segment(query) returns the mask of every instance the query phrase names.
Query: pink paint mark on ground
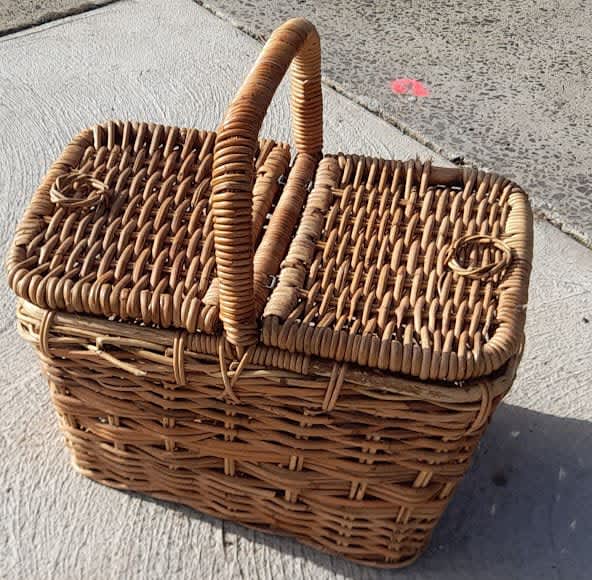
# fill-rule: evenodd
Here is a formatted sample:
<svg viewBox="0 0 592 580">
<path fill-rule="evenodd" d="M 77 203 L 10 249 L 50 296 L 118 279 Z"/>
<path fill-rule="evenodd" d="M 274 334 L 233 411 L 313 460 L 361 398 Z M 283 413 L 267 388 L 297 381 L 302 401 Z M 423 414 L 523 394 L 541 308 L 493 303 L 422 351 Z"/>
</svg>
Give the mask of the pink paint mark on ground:
<svg viewBox="0 0 592 580">
<path fill-rule="evenodd" d="M 411 95 L 417 97 L 426 97 L 430 96 L 430 89 L 419 80 L 411 78 L 399 78 L 391 81 L 390 86 L 393 93 L 403 95 Z"/>
</svg>

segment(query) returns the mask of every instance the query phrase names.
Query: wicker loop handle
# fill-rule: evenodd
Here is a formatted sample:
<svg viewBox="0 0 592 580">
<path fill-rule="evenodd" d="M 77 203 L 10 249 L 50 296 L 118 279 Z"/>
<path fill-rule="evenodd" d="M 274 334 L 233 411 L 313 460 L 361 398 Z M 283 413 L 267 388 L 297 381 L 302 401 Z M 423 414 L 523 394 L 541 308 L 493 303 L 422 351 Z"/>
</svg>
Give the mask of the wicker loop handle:
<svg viewBox="0 0 592 580">
<path fill-rule="evenodd" d="M 66 209 L 76 209 L 93 206 L 102 201 L 106 201 L 109 194 L 109 188 L 105 183 L 94 177 L 90 174 L 76 170 L 73 170 L 57 177 L 50 190 L 50 200 L 54 203 Z"/>
<path fill-rule="evenodd" d="M 448 250 L 445 257 L 445 263 L 449 269 L 459 275 L 474 279 L 486 279 L 509 266 L 512 258 L 511 250 L 508 245 L 499 239 L 489 235 L 478 234 L 464 236 L 455 240 Z M 487 264 L 479 266 L 463 266 L 460 261 L 463 253 L 477 245 L 490 246 L 500 251 L 501 255 L 498 259 L 494 260 Z"/>
<path fill-rule="evenodd" d="M 298 154 L 320 155 L 323 141 L 322 126 L 322 105 L 319 36 L 314 26 L 306 20 L 300 18 L 287 21 L 273 33 L 229 108 L 217 133 L 212 173 L 212 207 L 214 218 L 214 233 L 217 273 L 220 284 L 220 315 L 229 342 L 237 347 L 240 353 L 258 340 L 254 295 L 252 226 L 252 191 L 255 172 L 253 160 L 256 150 L 259 131 L 274 93 L 291 63 L 291 100 L 293 135 Z"/>
</svg>

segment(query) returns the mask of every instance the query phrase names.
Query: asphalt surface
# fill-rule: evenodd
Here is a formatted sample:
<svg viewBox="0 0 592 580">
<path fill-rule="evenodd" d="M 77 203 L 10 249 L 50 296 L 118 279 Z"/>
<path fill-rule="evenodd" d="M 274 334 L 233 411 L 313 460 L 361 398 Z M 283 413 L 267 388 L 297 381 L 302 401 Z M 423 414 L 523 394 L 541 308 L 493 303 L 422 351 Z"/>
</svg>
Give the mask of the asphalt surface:
<svg viewBox="0 0 592 580">
<path fill-rule="evenodd" d="M 494 416 L 470 470 L 436 531 L 429 550 L 413 567 L 396 573 L 364 568 L 305 547 L 290 539 L 265 535 L 182 508 L 96 485 L 71 470 L 45 382 L 39 372 L 35 354 L 18 338 L 14 322 L 14 297 L 0 274 L 0 579 L 80 578 L 175 578 L 291 580 L 399 579 L 414 580 L 589 579 L 592 530 L 592 366 L 589 353 L 592 336 L 592 252 L 540 219 L 535 225 L 535 255 L 528 310 L 527 345 L 515 386 Z M 213 130 L 261 49 L 260 44 L 189 0 L 154 0 L 142 2 L 125 1 L 0 38 L 0 168 L 0 223 L 0 255 L 4 256 L 16 224 L 41 177 L 72 136 L 85 126 L 110 118 L 137 119 Z M 432 152 L 358 105 L 324 87 L 326 152 L 341 150 L 380 156 L 427 158 Z M 284 84 L 273 103 L 261 135 L 289 139 L 288 90 Z M 435 154 L 437 164 L 446 161 Z"/>
<path fill-rule="evenodd" d="M 108 4 L 117 0 L 0 0 L 0 36 L 67 16 L 87 11 L 100 6 Z"/>
<path fill-rule="evenodd" d="M 317 0 L 203 0 L 204 5 L 258 38 L 265 38 L 284 18 L 304 15 L 316 24 L 322 36 L 323 70 L 326 80 L 344 93 L 450 159 L 472 163 L 508 175 L 527 189 L 536 209 L 587 244 L 592 245 L 592 157 L 590 153 L 592 131 L 592 3 L 588 0 L 421 0 L 334 0 L 328 3 Z M 390 81 L 401 78 L 420 79 L 431 94 L 421 97 L 393 94 Z"/>
</svg>

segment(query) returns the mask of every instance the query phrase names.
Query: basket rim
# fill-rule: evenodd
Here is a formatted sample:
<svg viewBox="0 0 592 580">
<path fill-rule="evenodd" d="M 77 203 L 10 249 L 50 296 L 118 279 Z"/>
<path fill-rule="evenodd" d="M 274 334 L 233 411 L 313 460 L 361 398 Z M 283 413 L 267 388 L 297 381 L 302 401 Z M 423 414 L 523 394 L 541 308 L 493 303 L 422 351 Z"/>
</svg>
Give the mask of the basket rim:
<svg viewBox="0 0 592 580">
<path fill-rule="evenodd" d="M 220 343 L 224 346 L 224 358 L 230 362 L 234 360 L 232 345 L 222 336 L 192 333 L 182 329 L 167 329 L 145 326 L 138 322 L 110 320 L 94 315 L 49 310 L 18 297 L 16 309 L 17 318 L 20 324 L 40 326 L 46 316 L 51 315 L 51 331 L 66 330 L 88 337 L 92 342 L 98 337 L 108 343 L 107 337 L 119 337 L 158 346 L 164 353 L 171 352 L 181 340 L 184 353 L 219 361 Z M 523 340 L 520 348 L 500 369 L 488 376 L 450 383 L 439 381 L 424 381 L 401 373 L 393 374 L 351 363 L 347 365 L 345 380 L 368 388 L 379 393 L 416 397 L 429 401 L 445 404 L 470 403 L 480 404 L 485 389 L 491 398 L 505 394 L 511 388 L 522 354 Z M 246 368 L 256 368 L 261 371 L 280 375 L 285 378 L 311 375 L 329 379 L 335 370 L 336 362 L 315 356 L 300 355 L 300 372 L 291 370 L 283 357 L 277 358 L 278 364 L 249 364 Z M 266 355 L 277 353 L 280 349 L 259 344 L 260 358 L 267 359 Z M 44 331 L 50 332 L 49 324 Z M 172 366 L 175 358 L 170 356 Z"/>
</svg>

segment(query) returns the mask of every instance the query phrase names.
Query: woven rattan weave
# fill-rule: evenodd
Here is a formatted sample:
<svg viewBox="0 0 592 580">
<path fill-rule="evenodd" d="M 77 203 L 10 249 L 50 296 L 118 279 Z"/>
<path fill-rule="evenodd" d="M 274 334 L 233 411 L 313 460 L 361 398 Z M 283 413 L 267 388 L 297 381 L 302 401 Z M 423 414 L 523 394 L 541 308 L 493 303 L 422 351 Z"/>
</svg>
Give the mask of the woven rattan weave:
<svg viewBox="0 0 592 580">
<path fill-rule="evenodd" d="M 426 546 L 432 531 L 463 474 L 492 413 L 512 383 L 522 348 L 532 242 L 531 214 L 525 193 L 504 177 L 467 168 L 441 168 L 417 161 L 400 162 L 348 155 L 322 156 L 322 109 L 319 38 L 313 26 L 302 18 L 288 21 L 273 34 L 216 132 L 114 121 L 83 131 L 69 144 L 43 180 L 19 226 L 8 261 L 8 281 L 19 298 L 17 314 L 21 334 L 37 348 L 75 467 L 88 477 L 117 488 L 140 491 L 268 531 L 287 533 L 308 544 L 367 564 L 392 567 L 410 564 Z M 287 145 L 257 139 L 260 127 L 274 92 L 291 63 L 295 158 Z"/>
</svg>

